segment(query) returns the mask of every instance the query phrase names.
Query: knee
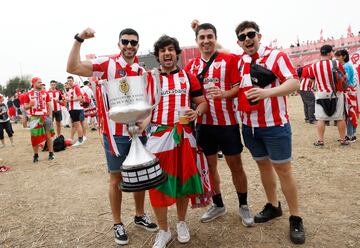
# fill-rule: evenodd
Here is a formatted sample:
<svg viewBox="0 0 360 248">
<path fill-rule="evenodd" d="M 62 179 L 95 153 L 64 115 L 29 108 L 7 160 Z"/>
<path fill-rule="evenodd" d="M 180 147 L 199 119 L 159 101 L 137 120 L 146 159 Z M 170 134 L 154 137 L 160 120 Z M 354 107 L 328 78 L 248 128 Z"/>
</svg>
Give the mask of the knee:
<svg viewBox="0 0 360 248">
<path fill-rule="evenodd" d="M 115 178 L 111 178 L 109 182 L 109 186 L 112 188 L 118 188 L 119 183 L 121 182 L 121 177 L 113 177 Z"/>
</svg>

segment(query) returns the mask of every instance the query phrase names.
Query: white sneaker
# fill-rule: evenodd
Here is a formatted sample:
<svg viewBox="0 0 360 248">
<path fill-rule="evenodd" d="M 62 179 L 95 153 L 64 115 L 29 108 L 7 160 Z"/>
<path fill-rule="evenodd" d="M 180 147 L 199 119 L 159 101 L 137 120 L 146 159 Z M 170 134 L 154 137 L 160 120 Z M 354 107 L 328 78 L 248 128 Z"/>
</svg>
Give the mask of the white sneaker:
<svg viewBox="0 0 360 248">
<path fill-rule="evenodd" d="M 87 138 L 85 137 L 87 136 L 83 136 L 83 142 L 85 142 Z"/>
<path fill-rule="evenodd" d="M 160 230 L 156 236 L 154 246 L 153 244 L 153 248 L 165 248 L 168 243 L 170 242 L 171 238 L 171 232 L 168 228 L 168 231 Z"/>
<path fill-rule="evenodd" d="M 216 204 L 214 204 L 207 210 L 209 211 L 205 212 L 201 218 L 201 222 L 205 223 L 208 222 L 209 222 L 221 216 L 225 215 L 227 211 L 226 210 L 225 206 L 221 207 L 217 207 Z"/>
<path fill-rule="evenodd" d="M 188 227 L 186 223 L 187 222 L 181 221 L 178 223 L 177 224 L 177 234 L 178 234 L 177 238 L 180 243 L 185 243 L 189 242 L 190 238 L 190 235 Z"/>
<path fill-rule="evenodd" d="M 76 141 L 76 143 L 72 145 L 73 147 L 78 146 L 83 144 L 83 142 L 79 142 L 79 141 L 80 140 Z"/>
<path fill-rule="evenodd" d="M 247 227 L 253 226 L 254 224 L 254 220 L 252 216 L 251 212 L 248 206 L 246 205 L 242 205 L 239 209 L 239 214 L 242 220 L 242 224 Z"/>
</svg>

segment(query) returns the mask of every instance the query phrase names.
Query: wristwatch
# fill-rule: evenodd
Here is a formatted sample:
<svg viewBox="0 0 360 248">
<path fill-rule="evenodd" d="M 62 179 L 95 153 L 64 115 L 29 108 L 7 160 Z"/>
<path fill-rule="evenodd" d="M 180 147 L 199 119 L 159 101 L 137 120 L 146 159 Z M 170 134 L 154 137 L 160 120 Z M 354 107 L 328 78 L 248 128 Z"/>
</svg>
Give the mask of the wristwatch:
<svg viewBox="0 0 360 248">
<path fill-rule="evenodd" d="M 83 43 L 84 41 L 84 39 L 80 37 L 79 38 L 79 33 L 77 33 L 74 37 L 74 39 L 78 41 L 79 43 Z"/>
</svg>

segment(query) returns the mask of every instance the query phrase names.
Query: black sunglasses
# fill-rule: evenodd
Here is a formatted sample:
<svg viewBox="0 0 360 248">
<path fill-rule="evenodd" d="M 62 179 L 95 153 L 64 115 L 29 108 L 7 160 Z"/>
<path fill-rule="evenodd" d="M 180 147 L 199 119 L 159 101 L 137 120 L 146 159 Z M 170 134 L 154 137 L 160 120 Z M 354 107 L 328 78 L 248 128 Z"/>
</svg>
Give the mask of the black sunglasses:
<svg viewBox="0 0 360 248">
<path fill-rule="evenodd" d="M 121 41 L 122 45 L 127 46 L 130 42 L 131 46 L 135 47 L 136 45 L 137 47 L 138 41 L 137 40 L 133 40 L 121 39 Z"/>
<path fill-rule="evenodd" d="M 238 40 L 241 41 L 245 41 L 246 37 L 249 37 L 247 38 L 252 39 L 256 36 L 257 32 L 255 31 L 251 31 L 249 32 L 244 34 L 238 35 Z"/>
</svg>

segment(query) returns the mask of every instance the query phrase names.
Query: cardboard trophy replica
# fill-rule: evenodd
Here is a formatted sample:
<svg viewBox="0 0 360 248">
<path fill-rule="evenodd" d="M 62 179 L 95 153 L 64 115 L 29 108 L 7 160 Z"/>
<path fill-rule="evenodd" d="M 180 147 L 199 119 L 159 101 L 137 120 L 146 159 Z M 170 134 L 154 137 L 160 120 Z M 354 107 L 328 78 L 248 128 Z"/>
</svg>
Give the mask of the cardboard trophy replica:
<svg viewBox="0 0 360 248">
<path fill-rule="evenodd" d="M 109 98 L 109 118 L 116 122 L 127 124 L 129 133 L 133 136 L 129 152 L 121 168 L 121 172 L 123 180 L 119 186 L 123 192 L 132 192 L 141 191 L 156 187 L 167 180 L 166 174 L 161 169 L 158 158 L 145 149 L 138 136 L 138 128 L 135 123 L 147 117 L 158 103 L 160 98 L 160 76 L 158 70 L 152 70 L 152 76 L 154 80 L 155 104 L 150 106 L 150 100 L 151 96 L 146 91 L 148 85 L 147 72 L 140 76 L 127 76 L 117 79 L 111 80 L 104 84 L 107 93 Z"/>
</svg>

